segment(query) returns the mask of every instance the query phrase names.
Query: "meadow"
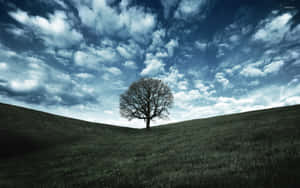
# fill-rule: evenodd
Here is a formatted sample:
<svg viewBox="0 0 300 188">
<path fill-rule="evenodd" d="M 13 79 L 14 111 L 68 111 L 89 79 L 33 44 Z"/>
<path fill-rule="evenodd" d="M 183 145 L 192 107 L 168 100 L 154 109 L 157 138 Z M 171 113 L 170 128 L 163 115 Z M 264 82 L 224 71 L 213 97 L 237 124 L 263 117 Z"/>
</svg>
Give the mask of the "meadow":
<svg viewBox="0 0 300 188">
<path fill-rule="evenodd" d="M 277 108 L 182 122 L 154 127 L 149 131 L 142 129 L 125 128 L 77 120 L 4 104 L 0 104 L 0 188 L 25 187 L 55 188 L 82 187 L 90 188 L 95 187 L 152 187 L 157 188 L 188 187 L 216 188 L 220 187 L 241 188 L 265 188 L 300 187 L 300 105 Z"/>
</svg>

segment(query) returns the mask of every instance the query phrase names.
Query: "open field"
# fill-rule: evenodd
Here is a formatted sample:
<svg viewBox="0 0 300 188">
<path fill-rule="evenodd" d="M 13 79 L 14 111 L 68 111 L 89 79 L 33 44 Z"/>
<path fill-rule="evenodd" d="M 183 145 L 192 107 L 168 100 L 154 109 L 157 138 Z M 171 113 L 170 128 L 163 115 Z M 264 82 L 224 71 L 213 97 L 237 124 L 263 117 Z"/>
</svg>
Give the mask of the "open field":
<svg viewBox="0 0 300 188">
<path fill-rule="evenodd" d="M 176 123 L 152 128 L 151 131 L 116 127 L 65 118 L 9 105 L 0 104 L 0 188 L 13 187 L 107 187 L 193 187 L 214 188 L 221 187 L 240 188 L 287 187 L 292 188 L 300 187 L 300 105 L 245 113 Z"/>
</svg>

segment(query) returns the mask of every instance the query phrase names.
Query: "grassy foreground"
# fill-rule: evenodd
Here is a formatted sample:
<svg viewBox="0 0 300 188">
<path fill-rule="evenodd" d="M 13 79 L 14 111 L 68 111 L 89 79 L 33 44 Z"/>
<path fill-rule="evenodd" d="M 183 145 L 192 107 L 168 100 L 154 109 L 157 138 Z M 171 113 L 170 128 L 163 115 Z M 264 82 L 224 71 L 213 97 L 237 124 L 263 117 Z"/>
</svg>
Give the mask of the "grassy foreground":
<svg viewBox="0 0 300 188">
<path fill-rule="evenodd" d="M 300 105 L 197 120 L 194 120 L 152 128 L 150 131 L 116 127 L 86 122 L 57 116 L 4 104 L 0 104 L 0 187 L 48 187 L 58 188 L 75 187 L 163 187 L 198 187 L 209 188 L 228 187 L 232 188 L 289 187 L 300 187 Z"/>
</svg>

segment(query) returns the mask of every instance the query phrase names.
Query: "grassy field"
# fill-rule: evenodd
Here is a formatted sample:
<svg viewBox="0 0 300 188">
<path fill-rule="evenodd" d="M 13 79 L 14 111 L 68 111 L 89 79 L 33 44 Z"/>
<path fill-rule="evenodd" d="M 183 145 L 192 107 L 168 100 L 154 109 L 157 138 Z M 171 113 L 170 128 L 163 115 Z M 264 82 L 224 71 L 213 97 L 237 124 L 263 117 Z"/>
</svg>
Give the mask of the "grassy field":
<svg viewBox="0 0 300 188">
<path fill-rule="evenodd" d="M 152 128 L 151 131 L 116 127 L 70 119 L 0 103 L 0 188 L 13 187 L 51 187 L 55 188 L 78 187 L 160 187 L 164 188 L 173 187 L 192 187 L 215 188 L 221 187 L 240 188 L 259 188 L 272 187 L 281 188 L 285 187 L 292 188 L 300 187 L 300 105 L 197 120 L 176 123 Z"/>
</svg>

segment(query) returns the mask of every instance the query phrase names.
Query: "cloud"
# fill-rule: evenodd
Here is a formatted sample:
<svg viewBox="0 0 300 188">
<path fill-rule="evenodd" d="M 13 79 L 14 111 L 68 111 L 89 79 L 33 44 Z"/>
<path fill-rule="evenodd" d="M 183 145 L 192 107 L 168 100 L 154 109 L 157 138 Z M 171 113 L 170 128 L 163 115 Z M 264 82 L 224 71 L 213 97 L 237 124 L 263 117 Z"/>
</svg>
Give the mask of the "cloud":
<svg viewBox="0 0 300 188">
<path fill-rule="evenodd" d="M 44 41 L 45 45 L 49 46 L 58 47 L 67 47 L 78 43 L 83 40 L 82 34 L 76 30 L 73 26 L 72 20 L 62 11 L 56 11 L 52 14 L 48 15 L 49 19 L 39 16 L 31 16 L 26 12 L 22 10 L 18 9 L 17 11 L 13 12 L 9 12 L 9 15 L 17 21 L 21 23 L 26 26 L 30 30 L 38 35 Z"/>
<path fill-rule="evenodd" d="M 146 64 L 146 67 L 142 70 L 141 75 L 143 76 L 150 75 L 154 75 L 160 72 L 163 72 L 164 71 L 164 67 L 165 65 L 161 60 L 157 59 L 146 59 L 144 63 Z"/>
<path fill-rule="evenodd" d="M 174 53 L 174 50 L 177 46 L 178 48 L 179 43 L 178 45 L 178 39 L 171 39 L 166 45 L 166 47 L 168 51 L 169 56 L 172 57 Z"/>
<path fill-rule="evenodd" d="M 220 72 L 216 73 L 215 77 L 216 81 L 222 84 L 224 88 L 228 88 L 232 87 L 228 79 L 226 78 L 224 73 Z"/>
<path fill-rule="evenodd" d="M 69 59 L 72 58 L 73 54 L 73 51 L 71 50 L 61 49 L 57 51 L 56 54 L 57 55 L 61 57 Z"/>
<path fill-rule="evenodd" d="M 74 61 L 76 65 L 92 69 L 99 69 L 100 62 L 104 64 L 117 62 L 119 59 L 119 58 L 115 50 L 111 47 L 97 47 L 83 46 L 82 49 L 79 50 L 74 53 Z"/>
<path fill-rule="evenodd" d="M 0 71 L 4 71 L 8 69 L 7 63 L 3 62 L 0 62 Z"/>
<path fill-rule="evenodd" d="M 187 90 L 188 88 L 188 81 L 186 80 L 182 80 L 184 81 L 179 81 L 178 84 L 178 89 L 183 90 Z"/>
<path fill-rule="evenodd" d="M 261 22 L 261 27 L 253 36 L 253 40 L 258 41 L 267 42 L 271 44 L 275 44 L 276 43 L 281 42 L 281 41 L 287 32 L 289 32 L 290 29 L 289 22 L 292 18 L 292 15 L 289 13 L 285 13 L 278 16 L 266 19 Z"/>
<path fill-rule="evenodd" d="M 37 88 L 39 84 L 38 81 L 39 80 L 12 80 L 9 85 L 12 90 L 18 92 L 23 92 L 30 91 Z"/>
<path fill-rule="evenodd" d="M 89 68 L 93 68 L 97 67 L 99 60 L 99 58 L 95 55 L 94 54 L 82 51 L 78 51 L 74 53 L 74 61 L 76 65 L 81 66 L 87 67 Z"/>
<path fill-rule="evenodd" d="M 195 47 L 201 51 L 204 52 L 205 51 L 207 47 L 207 43 L 198 41 L 195 42 Z"/>
<path fill-rule="evenodd" d="M 259 61 L 255 63 L 249 64 L 244 67 L 240 73 L 242 75 L 248 77 L 263 77 L 269 74 L 274 74 L 278 73 L 283 66 L 284 66 L 284 62 L 282 60 L 279 60 L 272 62 L 268 64 L 263 67 L 263 62 Z"/>
<path fill-rule="evenodd" d="M 157 30 L 152 33 L 152 42 L 149 47 L 148 50 L 150 51 L 154 51 L 160 48 L 164 47 L 165 44 L 164 39 L 166 35 L 166 33 L 165 29 L 159 29 Z"/>
<path fill-rule="evenodd" d="M 179 1 L 180 0 L 161 0 L 161 4 L 163 5 L 164 9 L 164 17 L 167 18 L 168 18 L 172 9 L 175 8 Z"/>
<path fill-rule="evenodd" d="M 153 14 L 145 12 L 143 8 L 137 7 L 128 7 L 128 3 L 120 3 L 120 11 L 118 11 L 109 5 L 106 0 L 100 0 L 98 1 L 84 1 L 87 3 L 81 3 L 74 1 L 78 10 L 82 23 L 86 26 L 90 28 L 96 28 L 97 32 L 103 35 L 114 36 L 118 36 L 124 38 L 131 37 L 137 41 L 144 42 L 147 38 L 149 33 L 151 33 L 154 28 L 156 24 L 156 18 Z"/>
<path fill-rule="evenodd" d="M 77 77 L 83 79 L 89 79 L 94 78 L 94 75 L 87 73 L 80 73 L 76 74 Z"/>
<path fill-rule="evenodd" d="M 19 28 L 15 26 L 13 26 L 11 27 L 6 29 L 6 31 L 12 34 L 17 37 L 26 37 L 26 31 L 23 29 Z"/>
<path fill-rule="evenodd" d="M 132 69 L 137 69 L 136 63 L 133 61 L 126 61 L 124 64 L 125 67 Z"/>
<path fill-rule="evenodd" d="M 264 73 L 268 74 L 269 73 L 277 73 L 281 68 L 284 64 L 285 63 L 281 60 L 277 61 L 275 61 L 269 64 L 264 67 Z"/>
<path fill-rule="evenodd" d="M 220 115 L 235 113 L 243 112 L 262 109 L 282 106 L 289 105 L 300 104 L 300 84 L 295 83 L 289 86 L 285 85 L 272 85 L 255 90 L 248 93 L 239 97 L 226 97 L 222 96 L 214 98 L 209 105 L 199 105 L 196 102 L 200 97 L 198 93 L 194 91 L 190 94 L 182 92 L 175 94 L 177 97 L 177 101 L 182 100 L 177 104 L 180 108 L 176 110 L 178 111 L 176 119 L 187 120 L 198 118 L 203 118 Z M 187 101 L 181 101 L 185 99 Z M 189 100 L 191 98 L 194 100 Z"/>
<path fill-rule="evenodd" d="M 122 72 L 119 68 L 115 67 L 111 67 L 104 69 L 115 76 L 121 75 L 122 73 Z"/>
<path fill-rule="evenodd" d="M 189 81 L 186 79 L 184 74 L 179 72 L 178 68 L 174 67 L 176 66 L 171 66 L 169 69 L 169 71 L 167 71 L 157 77 L 159 79 L 163 81 L 169 85 L 173 90 L 187 90 L 189 85 Z"/>
<path fill-rule="evenodd" d="M 196 15 L 200 14 L 200 17 L 204 18 L 206 16 L 205 13 L 208 3 L 208 1 L 206 0 L 184 0 L 180 2 L 178 7 L 175 13 L 174 17 L 178 19 L 180 19 L 189 20 L 187 19 Z"/>
<path fill-rule="evenodd" d="M 206 84 L 201 80 L 194 80 L 194 87 L 198 89 L 201 93 L 202 94 L 207 97 L 211 96 L 213 94 L 217 92 L 213 89 L 215 87 L 211 84 Z"/>
</svg>

